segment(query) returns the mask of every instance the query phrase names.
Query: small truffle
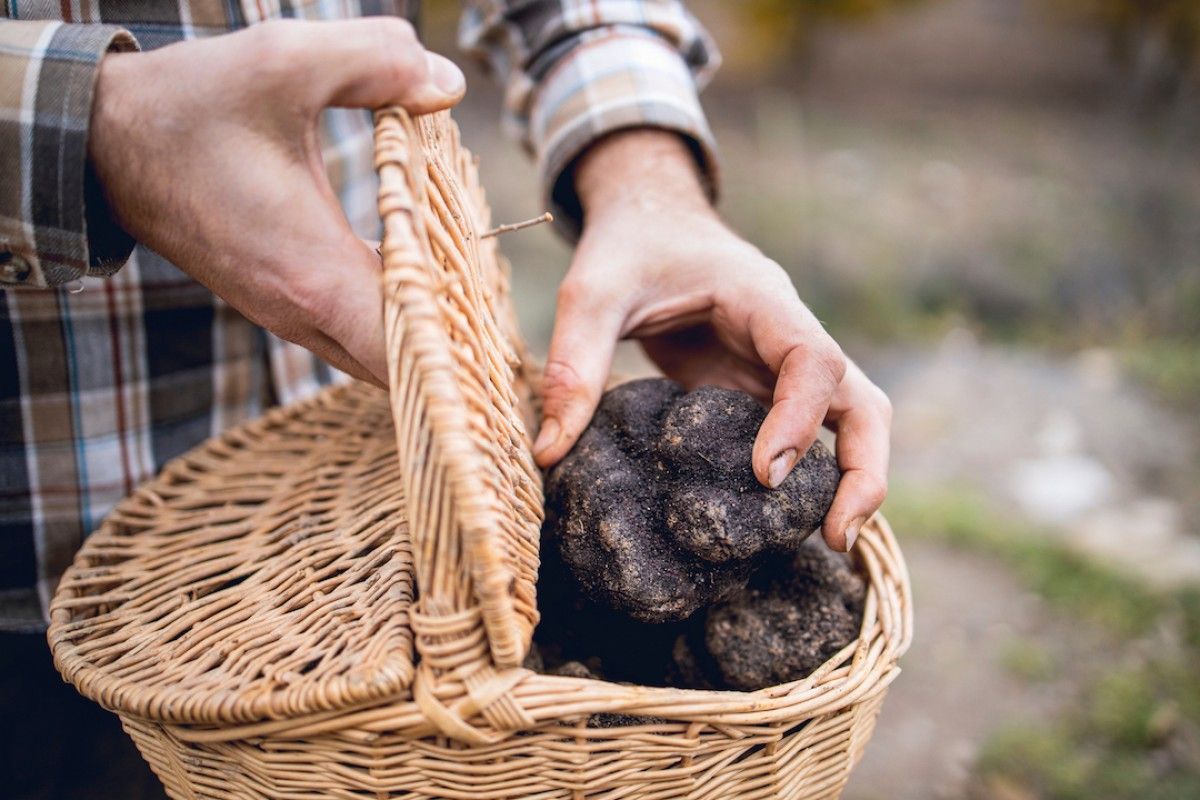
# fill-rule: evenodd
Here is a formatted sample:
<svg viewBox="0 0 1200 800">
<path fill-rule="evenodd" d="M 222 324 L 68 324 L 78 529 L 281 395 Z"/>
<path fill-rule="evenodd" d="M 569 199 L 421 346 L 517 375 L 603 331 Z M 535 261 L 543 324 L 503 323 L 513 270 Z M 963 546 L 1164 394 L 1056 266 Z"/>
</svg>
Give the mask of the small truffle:
<svg viewBox="0 0 1200 800">
<path fill-rule="evenodd" d="M 568 661 L 551 670 L 548 674 L 564 677 L 568 677 L 586 679 L 600 679 L 599 675 L 582 662 L 578 661 Z"/>
<path fill-rule="evenodd" d="M 537 642 L 533 641 L 530 645 L 529 649 L 522 663 L 522 667 L 531 671 L 541 673 L 545 672 L 545 664 L 541 650 Z"/>
<path fill-rule="evenodd" d="M 804 678 L 857 637 L 865 599 L 865 583 L 850 567 L 846 558 L 829 550 L 818 540 L 806 541 L 792 560 L 769 566 L 754 576 L 748 588 L 733 597 L 710 608 L 703 617 L 703 624 L 676 640 L 671 678 L 694 688 L 722 688 L 751 691 Z"/>
<path fill-rule="evenodd" d="M 561 559 L 588 596 L 640 621 L 654 623 L 682 620 L 745 586 L 754 567 L 771 551 L 792 551 L 819 526 L 837 488 L 840 475 L 834 456 L 817 441 L 777 491 L 764 488 L 756 479 L 750 466 L 753 443 L 766 412 L 749 394 L 708 386 L 688 393 L 664 378 L 628 382 L 606 393 L 592 421 L 570 453 L 547 474 L 545 538 L 555 546 Z"/>
<path fill-rule="evenodd" d="M 668 665 L 664 683 L 668 686 L 691 689 L 712 690 L 718 688 L 711 675 L 716 673 L 710 659 L 701 660 L 701 656 L 707 656 L 703 649 L 703 615 L 697 615 L 702 618 L 692 628 L 698 628 L 699 636 L 695 631 L 679 634 L 674 643 L 671 660 Z"/>
</svg>

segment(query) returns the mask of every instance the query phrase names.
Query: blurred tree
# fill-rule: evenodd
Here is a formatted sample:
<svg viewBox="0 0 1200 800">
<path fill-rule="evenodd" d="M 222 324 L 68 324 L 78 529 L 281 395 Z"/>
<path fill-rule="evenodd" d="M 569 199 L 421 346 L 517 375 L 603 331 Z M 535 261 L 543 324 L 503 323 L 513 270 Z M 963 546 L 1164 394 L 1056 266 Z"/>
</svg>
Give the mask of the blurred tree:
<svg viewBox="0 0 1200 800">
<path fill-rule="evenodd" d="M 742 4 L 750 14 L 764 24 L 775 26 L 822 19 L 866 19 L 892 7 L 912 5 L 921 0 L 746 0 Z"/>
<path fill-rule="evenodd" d="M 1044 0 L 1053 6 L 1070 14 L 1101 25 L 1107 33 L 1113 58 L 1133 79 L 1135 92 L 1143 99 L 1170 99 L 1177 96 L 1186 79 L 1200 65 L 1200 2 L 1196 0 Z"/>
<path fill-rule="evenodd" d="M 829 21 L 864 21 L 893 8 L 913 6 L 927 0 L 745 0 L 733 5 L 750 30 L 754 45 L 763 49 L 759 54 L 769 61 L 786 52 L 794 53 L 798 45 L 802 45 L 818 24 Z"/>
</svg>

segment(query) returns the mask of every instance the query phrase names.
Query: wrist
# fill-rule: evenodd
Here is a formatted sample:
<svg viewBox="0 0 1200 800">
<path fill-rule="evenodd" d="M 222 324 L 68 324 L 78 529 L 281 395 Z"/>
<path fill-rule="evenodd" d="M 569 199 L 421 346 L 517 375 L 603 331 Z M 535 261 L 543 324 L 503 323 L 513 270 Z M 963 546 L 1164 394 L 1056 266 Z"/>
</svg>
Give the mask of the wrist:
<svg viewBox="0 0 1200 800">
<path fill-rule="evenodd" d="M 677 210 L 712 211 L 698 165 L 684 138 L 673 131 L 650 128 L 634 128 L 611 133 L 593 144 L 580 159 L 575 170 L 575 185 L 585 217 L 605 213 L 608 209 L 620 207 L 645 211 L 655 211 L 668 207 Z"/>
<path fill-rule="evenodd" d="M 119 157 L 122 150 L 122 138 L 121 127 L 128 109 L 122 110 L 126 76 L 139 54 L 135 53 L 107 54 L 99 63 L 88 130 L 87 156 L 91 166 L 107 196 L 111 179 L 121 167 L 114 163 Z"/>
</svg>

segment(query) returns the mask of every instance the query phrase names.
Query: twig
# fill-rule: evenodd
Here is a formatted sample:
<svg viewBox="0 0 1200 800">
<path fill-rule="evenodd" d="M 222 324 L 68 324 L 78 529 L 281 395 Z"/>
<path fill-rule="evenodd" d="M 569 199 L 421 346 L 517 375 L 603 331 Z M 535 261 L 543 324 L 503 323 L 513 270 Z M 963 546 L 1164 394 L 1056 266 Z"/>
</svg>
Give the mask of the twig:
<svg viewBox="0 0 1200 800">
<path fill-rule="evenodd" d="M 553 216 L 550 212 L 546 212 L 538 217 L 521 222 L 501 225 L 486 232 L 481 235 L 481 240 L 502 234 L 520 230 L 540 224 L 553 221 Z"/>
</svg>

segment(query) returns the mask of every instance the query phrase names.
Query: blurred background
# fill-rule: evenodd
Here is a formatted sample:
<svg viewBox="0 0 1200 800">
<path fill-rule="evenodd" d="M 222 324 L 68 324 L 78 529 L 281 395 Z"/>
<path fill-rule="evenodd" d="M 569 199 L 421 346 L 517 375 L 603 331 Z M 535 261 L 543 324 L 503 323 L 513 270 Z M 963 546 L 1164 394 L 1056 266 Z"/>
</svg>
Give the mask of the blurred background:
<svg viewBox="0 0 1200 800">
<path fill-rule="evenodd" d="M 723 152 L 723 212 L 735 227 L 790 271 L 801 294 L 844 347 L 891 396 L 896 407 L 892 492 L 885 509 L 901 537 L 915 584 L 917 637 L 882 712 L 877 732 L 847 791 L 847 798 L 1200 798 L 1200 289 L 1200 2 L 1191 0 L 709 0 L 690 3 L 721 44 L 726 64 L 703 99 Z M 534 172 L 518 148 L 498 132 L 499 93 L 477 69 L 465 64 L 472 90 L 458 115 L 469 145 L 477 151 L 499 222 L 540 214 Z M 525 333 L 543 354 L 553 323 L 554 289 L 569 264 L 569 250 L 547 229 L 505 236 Z M 453 53 L 454 3 L 431 3 L 425 31 L 432 47 Z M 647 368 L 631 344 L 620 353 L 618 368 L 635 373 Z"/>
</svg>

